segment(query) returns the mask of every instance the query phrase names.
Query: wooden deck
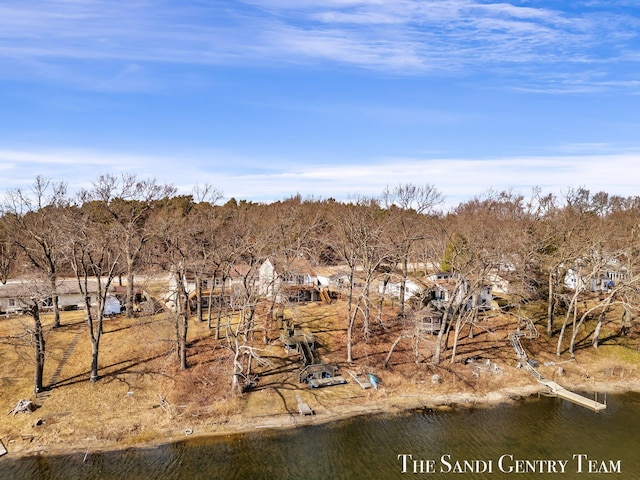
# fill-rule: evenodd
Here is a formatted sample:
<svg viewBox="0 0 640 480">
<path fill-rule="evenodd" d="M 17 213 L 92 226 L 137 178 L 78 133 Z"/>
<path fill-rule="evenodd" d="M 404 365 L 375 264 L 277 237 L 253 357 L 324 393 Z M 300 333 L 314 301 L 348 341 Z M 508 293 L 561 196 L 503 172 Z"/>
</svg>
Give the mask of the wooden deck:
<svg viewBox="0 0 640 480">
<path fill-rule="evenodd" d="M 312 388 L 320 388 L 330 386 L 339 385 L 347 383 L 346 379 L 341 376 L 336 376 L 332 377 L 318 378 L 313 378 L 309 380 L 309 386 Z"/>
</svg>

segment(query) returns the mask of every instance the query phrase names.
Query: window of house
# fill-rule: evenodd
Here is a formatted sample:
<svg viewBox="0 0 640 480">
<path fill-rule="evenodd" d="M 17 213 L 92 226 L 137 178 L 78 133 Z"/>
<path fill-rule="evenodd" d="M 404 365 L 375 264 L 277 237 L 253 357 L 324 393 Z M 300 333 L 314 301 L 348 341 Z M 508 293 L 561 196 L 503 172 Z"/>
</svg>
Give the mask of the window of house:
<svg viewBox="0 0 640 480">
<path fill-rule="evenodd" d="M 8 306 L 11 307 L 15 307 L 16 305 L 16 300 L 12 298 L 8 299 Z"/>
</svg>

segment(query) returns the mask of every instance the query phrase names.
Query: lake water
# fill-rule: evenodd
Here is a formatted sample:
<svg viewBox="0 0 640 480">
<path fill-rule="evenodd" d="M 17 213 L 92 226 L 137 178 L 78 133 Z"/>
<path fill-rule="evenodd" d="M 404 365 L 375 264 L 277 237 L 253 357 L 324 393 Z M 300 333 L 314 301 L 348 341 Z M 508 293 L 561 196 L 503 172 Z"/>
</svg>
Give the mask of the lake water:
<svg viewBox="0 0 640 480">
<path fill-rule="evenodd" d="M 414 411 L 401 416 L 381 415 L 361 417 L 321 426 L 302 427 L 288 431 L 264 431 L 221 438 L 197 439 L 152 448 L 95 454 L 11 459 L 9 455 L 0 459 L 0 479 L 337 479 L 384 479 L 405 478 L 454 479 L 551 478 L 574 479 L 640 479 L 640 393 L 607 396 L 607 410 L 597 413 L 556 398 L 536 397 L 509 404 L 478 408 L 461 408 L 448 411 Z"/>
</svg>

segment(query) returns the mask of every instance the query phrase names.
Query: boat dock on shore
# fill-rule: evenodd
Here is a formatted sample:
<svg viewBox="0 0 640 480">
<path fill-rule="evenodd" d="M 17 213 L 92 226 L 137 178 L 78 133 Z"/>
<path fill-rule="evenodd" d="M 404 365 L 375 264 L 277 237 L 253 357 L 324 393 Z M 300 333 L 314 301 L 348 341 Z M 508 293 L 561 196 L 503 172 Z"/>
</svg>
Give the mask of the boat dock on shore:
<svg viewBox="0 0 640 480">
<path fill-rule="evenodd" d="M 579 394 L 570 391 L 553 381 L 547 379 L 534 367 L 520 341 L 521 337 L 525 336 L 528 338 L 536 338 L 537 330 L 534 334 L 535 327 L 530 320 L 528 322 L 529 326 L 527 334 L 519 331 L 510 333 L 508 337 L 521 363 L 535 378 L 539 383 L 549 389 L 550 394 L 595 411 L 601 411 L 606 409 L 606 404 L 585 397 Z"/>
<path fill-rule="evenodd" d="M 574 392 L 571 392 L 555 382 L 543 378 L 538 380 L 539 383 L 550 389 L 552 395 L 556 396 L 576 404 L 590 409 L 596 411 L 600 411 L 606 409 L 606 405 L 595 400 L 590 399 Z"/>
</svg>

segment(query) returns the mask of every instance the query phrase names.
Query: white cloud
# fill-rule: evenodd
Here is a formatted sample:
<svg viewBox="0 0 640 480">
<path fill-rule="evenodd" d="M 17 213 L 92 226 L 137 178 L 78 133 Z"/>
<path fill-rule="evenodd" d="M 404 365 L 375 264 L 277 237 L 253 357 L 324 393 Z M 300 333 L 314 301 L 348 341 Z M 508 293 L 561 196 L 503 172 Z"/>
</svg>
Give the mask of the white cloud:
<svg viewBox="0 0 640 480">
<path fill-rule="evenodd" d="M 640 152 L 604 153 L 606 146 L 597 144 L 589 146 L 599 154 L 566 154 L 549 156 L 475 159 L 455 158 L 370 158 L 363 165 L 338 161 L 324 163 L 284 160 L 276 162 L 271 158 L 242 158 L 221 152 L 195 155 L 165 156 L 140 155 L 83 151 L 0 151 L 0 169 L 4 171 L 4 188 L 30 185 L 37 174 L 58 180 L 67 180 L 71 190 L 89 185 L 102 173 L 131 172 L 144 178 L 153 177 L 163 183 L 172 183 L 180 188 L 181 193 L 188 193 L 194 184 L 210 183 L 223 192 L 225 197 L 269 202 L 297 194 L 344 199 L 353 194 L 378 196 L 388 184 L 392 186 L 401 183 L 432 184 L 447 196 L 447 205 L 452 206 L 488 191 L 510 189 L 526 194 L 535 186 L 560 195 L 571 187 L 583 186 L 593 192 L 604 191 L 610 194 L 629 196 L 638 195 L 636 178 L 640 178 Z M 251 162 L 270 166 L 259 173 L 245 167 Z M 568 145 L 566 150 L 575 152 L 588 151 L 589 145 Z"/>
<path fill-rule="evenodd" d="M 640 153 L 627 154 L 505 158 L 489 159 L 465 159 L 445 158 L 441 159 L 391 158 L 376 161 L 368 165 L 319 165 L 268 176 L 243 176 L 241 182 L 233 182 L 244 185 L 246 193 L 255 192 L 265 192 L 264 197 L 269 199 L 271 193 L 278 193 L 280 197 L 297 193 L 345 198 L 350 193 L 377 195 L 387 186 L 402 183 L 433 184 L 446 195 L 450 206 L 492 189 L 499 190 L 512 188 L 526 194 L 534 187 L 560 194 L 571 186 L 584 186 L 594 191 L 604 190 L 610 193 L 628 196 L 638 194 L 633 178 L 640 178 Z"/>
</svg>

